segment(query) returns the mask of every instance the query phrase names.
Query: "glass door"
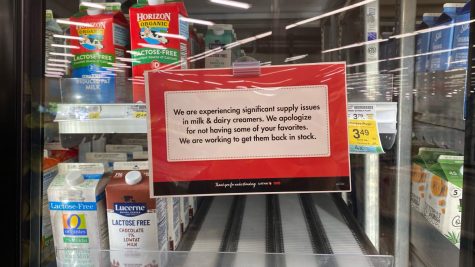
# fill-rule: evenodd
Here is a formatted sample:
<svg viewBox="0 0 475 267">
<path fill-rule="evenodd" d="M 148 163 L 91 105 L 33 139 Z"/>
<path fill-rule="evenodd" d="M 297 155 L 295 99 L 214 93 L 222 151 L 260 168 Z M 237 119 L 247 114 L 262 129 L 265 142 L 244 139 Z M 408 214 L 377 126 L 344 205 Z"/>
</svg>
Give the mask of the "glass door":
<svg viewBox="0 0 475 267">
<path fill-rule="evenodd" d="M 249 0 L 241 1 L 214 0 L 174 1 L 147 0 L 107 1 L 72 1 L 44 0 L 39 8 L 21 12 L 35 14 L 38 20 L 28 21 L 27 28 L 42 32 L 42 53 L 30 42 L 32 69 L 42 73 L 29 102 L 38 126 L 31 133 L 31 165 L 41 165 L 41 172 L 22 179 L 29 184 L 27 202 L 31 211 L 25 223 L 30 226 L 28 259 L 32 266 L 366 266 L 471 266 L 473 262 L 473 166 L 472 157 L 473 92 L 471 83 L 472 13 L 471 1 L 408 0 L 322 1 Z"/>
</svg>

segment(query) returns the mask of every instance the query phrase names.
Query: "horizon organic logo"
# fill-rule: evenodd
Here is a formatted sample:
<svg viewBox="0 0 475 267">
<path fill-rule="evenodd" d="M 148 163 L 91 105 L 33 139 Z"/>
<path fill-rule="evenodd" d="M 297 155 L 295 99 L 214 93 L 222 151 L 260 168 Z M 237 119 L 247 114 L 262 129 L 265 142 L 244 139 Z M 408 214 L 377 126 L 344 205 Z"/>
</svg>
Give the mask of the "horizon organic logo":
<svg viewBox="0 0 475 267">
<path fill-rule="evenodd" d="M 171 13 L 137 13 L 137 21 L 148 20 L 165 20 L 170 21 L 171 19 Z"/>
</svg>

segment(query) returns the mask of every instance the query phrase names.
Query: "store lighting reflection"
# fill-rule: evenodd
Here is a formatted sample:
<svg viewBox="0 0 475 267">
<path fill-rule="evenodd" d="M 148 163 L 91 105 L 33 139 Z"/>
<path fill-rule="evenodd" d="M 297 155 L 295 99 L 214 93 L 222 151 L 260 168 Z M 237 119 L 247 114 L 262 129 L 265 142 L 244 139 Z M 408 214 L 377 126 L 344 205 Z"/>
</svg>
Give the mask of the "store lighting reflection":
<svg viewBox="0 0 475 267">
<path fill-rule="evenodd" d="M 351 9 L 365 5 L 377 1 L 375 0 L 366 0 L 361 2 L 360 2 L 338 9 L 310 18 L 291 24 L 288 25 L 284 28 L 287 30 L 305 24 L 315 21 L 319 20 L 326 17 L 340 13 Z"/>
<path fill-rule="evenodd" d="M 222 85 L 224 84 L 216 82 L 208 81 L 204 81 L 204 83 L 216 85 Z"/>
<path fill-rule="evenodd" d="M 165 37 L 175 39 L 180 39 L 186 41 L 187 39 L 186 37 L 179 34 L 175 34 L 167 33 L 157 32 L 156 34 L 162 37 Z"/>
<path fill-rule="evenodd" d="M 47 71 L 60 72 L 65 72 L 65 70 L 64 69 L 56 68 L 46 68 Z"/>
<path fill-rule="evenodd" d="M 180 17 L 179 20 L 190 23 L 197 24 L 205 25 L 210 26 L 214 25 L 214 23 L 210 21 L 203 20 L 190 18 L 184 17 Z"/>
<path fill-rule="evenodd" d="M 59 56 L 70 57 L 74 57 L 74 56 L 73 54 L 65 53 L 61 53 L 51 52 L 49 53 L 50 55 Z"/>
<path fill-rule="evenodd" d="M 55 44 L 51 44 L 52 47 L 63 48 L 74 49 L 78 49 L 81 47 L 72 45 Z"/>
<path fill-rule="evenodd" d="M 81 2 L 81 5 L 84 6 L 92 8 L 101 9 L 106 9 L 105 5 L 100 4 L 96 3 L 88 2 Z"/>
<path fill-rule="evenodd" d="M 89 23 L 78 22 L 62 19 L 56 19 L 56 21 L 58 24 L 71 25 L 82 27 L 93 27 L 93 25 Z"/>
<path fill-rule="evenodd" d="M 252 6 L 250 4 L 242 2 L 227 0 L 210 0 L 211 3 L 213 3 L 227 6 L 244 9 L 248 9 Z"/>
<path fill-rule="evenodd" d="M 48 58 L 48 61 L 60 63 L 69 63 L 67 64 L 71 63 L 71 61 L 64 59 L 58 59 Z"/>
<path fill-rule="evenodd" d="M 161 45 L 156 45 L 144 43 L 139 43 L 138 45 L 142 47 L 148 48 L 161 49 L 165 49 L 167 48 Z"/>
<path fill-rule="evenodd" d="M 59 67 L 68 68 L 68 65 L 62 64 L 51 63 L 47 63 L 47 66 L 55 67 Z"/>
<path fill-rule="evenodd" d="M 283 61 L 285 62 L 289 62 L 299 60 L 304 58 L 308 56 L 308 54 L 303 54 L 305 55 L 300 55 L 292 57 L 287 58 Z"/>
<path fill-rule="evenodd" d="M 65 35 L 54 34 L 53 37 L 56 38 L 64 39 L 75 40 L 84 40 L 84 38 L 82 37 L 73 36 Z"/>
</svg>

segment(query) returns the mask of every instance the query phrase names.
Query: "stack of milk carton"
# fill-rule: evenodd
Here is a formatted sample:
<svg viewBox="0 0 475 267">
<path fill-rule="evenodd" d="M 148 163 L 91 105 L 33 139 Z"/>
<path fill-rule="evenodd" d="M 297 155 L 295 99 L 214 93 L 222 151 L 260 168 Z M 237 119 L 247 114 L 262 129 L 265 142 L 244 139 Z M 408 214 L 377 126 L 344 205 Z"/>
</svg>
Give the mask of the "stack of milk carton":
<svg viewBox="0 0 475 267">
<path fill-rule="evenodd" d="M 454 69 L 466 69 L 468 57 L 470 7 L 471 3 L 469 0 L 466 4 L 460 3 L 447 3 L 443 5 L 442 13 L 425 13 L 421 22 L 417 27 L 420 32 L 416 36 L 416 72 L 441 72 Z"/>
<path fill-rule="evenodd" d="M 463 156 L 458 156 L 456 152 L 444 149 L 432 148 L 420 148 L 418 155 L 414 158 L 412 170 L 411 183 L 411 205 L 414 209 L 423 214 L 426 219 L 452 243 L 459 248 L 460 245 L 460 235 L 462 203 L 463 175 Z"/>
</svg>

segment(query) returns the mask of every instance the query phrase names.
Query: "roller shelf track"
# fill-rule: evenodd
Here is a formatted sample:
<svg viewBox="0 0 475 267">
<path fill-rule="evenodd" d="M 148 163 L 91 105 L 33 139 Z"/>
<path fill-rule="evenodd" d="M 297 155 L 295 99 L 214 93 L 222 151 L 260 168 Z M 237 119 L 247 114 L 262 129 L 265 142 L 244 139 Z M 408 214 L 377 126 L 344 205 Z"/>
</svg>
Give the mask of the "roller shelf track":
<svg viewBox="0 0 475 267">
<path fill-rule="evenodd" d="M 282 195 L 258 195 L 215 197 L 205 199 L 195 218 L 185 233 L 177 250 L 195 252 L 238 252 L 234 256 L 224 253 L 212 257 L 202 258 L 201 266 L 280 266 L 284 267 L 301 266 L 377 266 L 366 255 L 376 255 L 376 251 L 352 217 L 339 196 L 330 194 L 286 194 Z M 307 257 L 314 254 L 350 254 L 354 257 L 341 257 L 326 258 L 322 256 Z M 191 257 L 182 261 L 179 266 L 196 266 L 196 258 Z M 280 257 L 261 257 L 265 253 L 285 253 Z M 299 255 L 308 255 L 303 258 Z"/>
</svg>

